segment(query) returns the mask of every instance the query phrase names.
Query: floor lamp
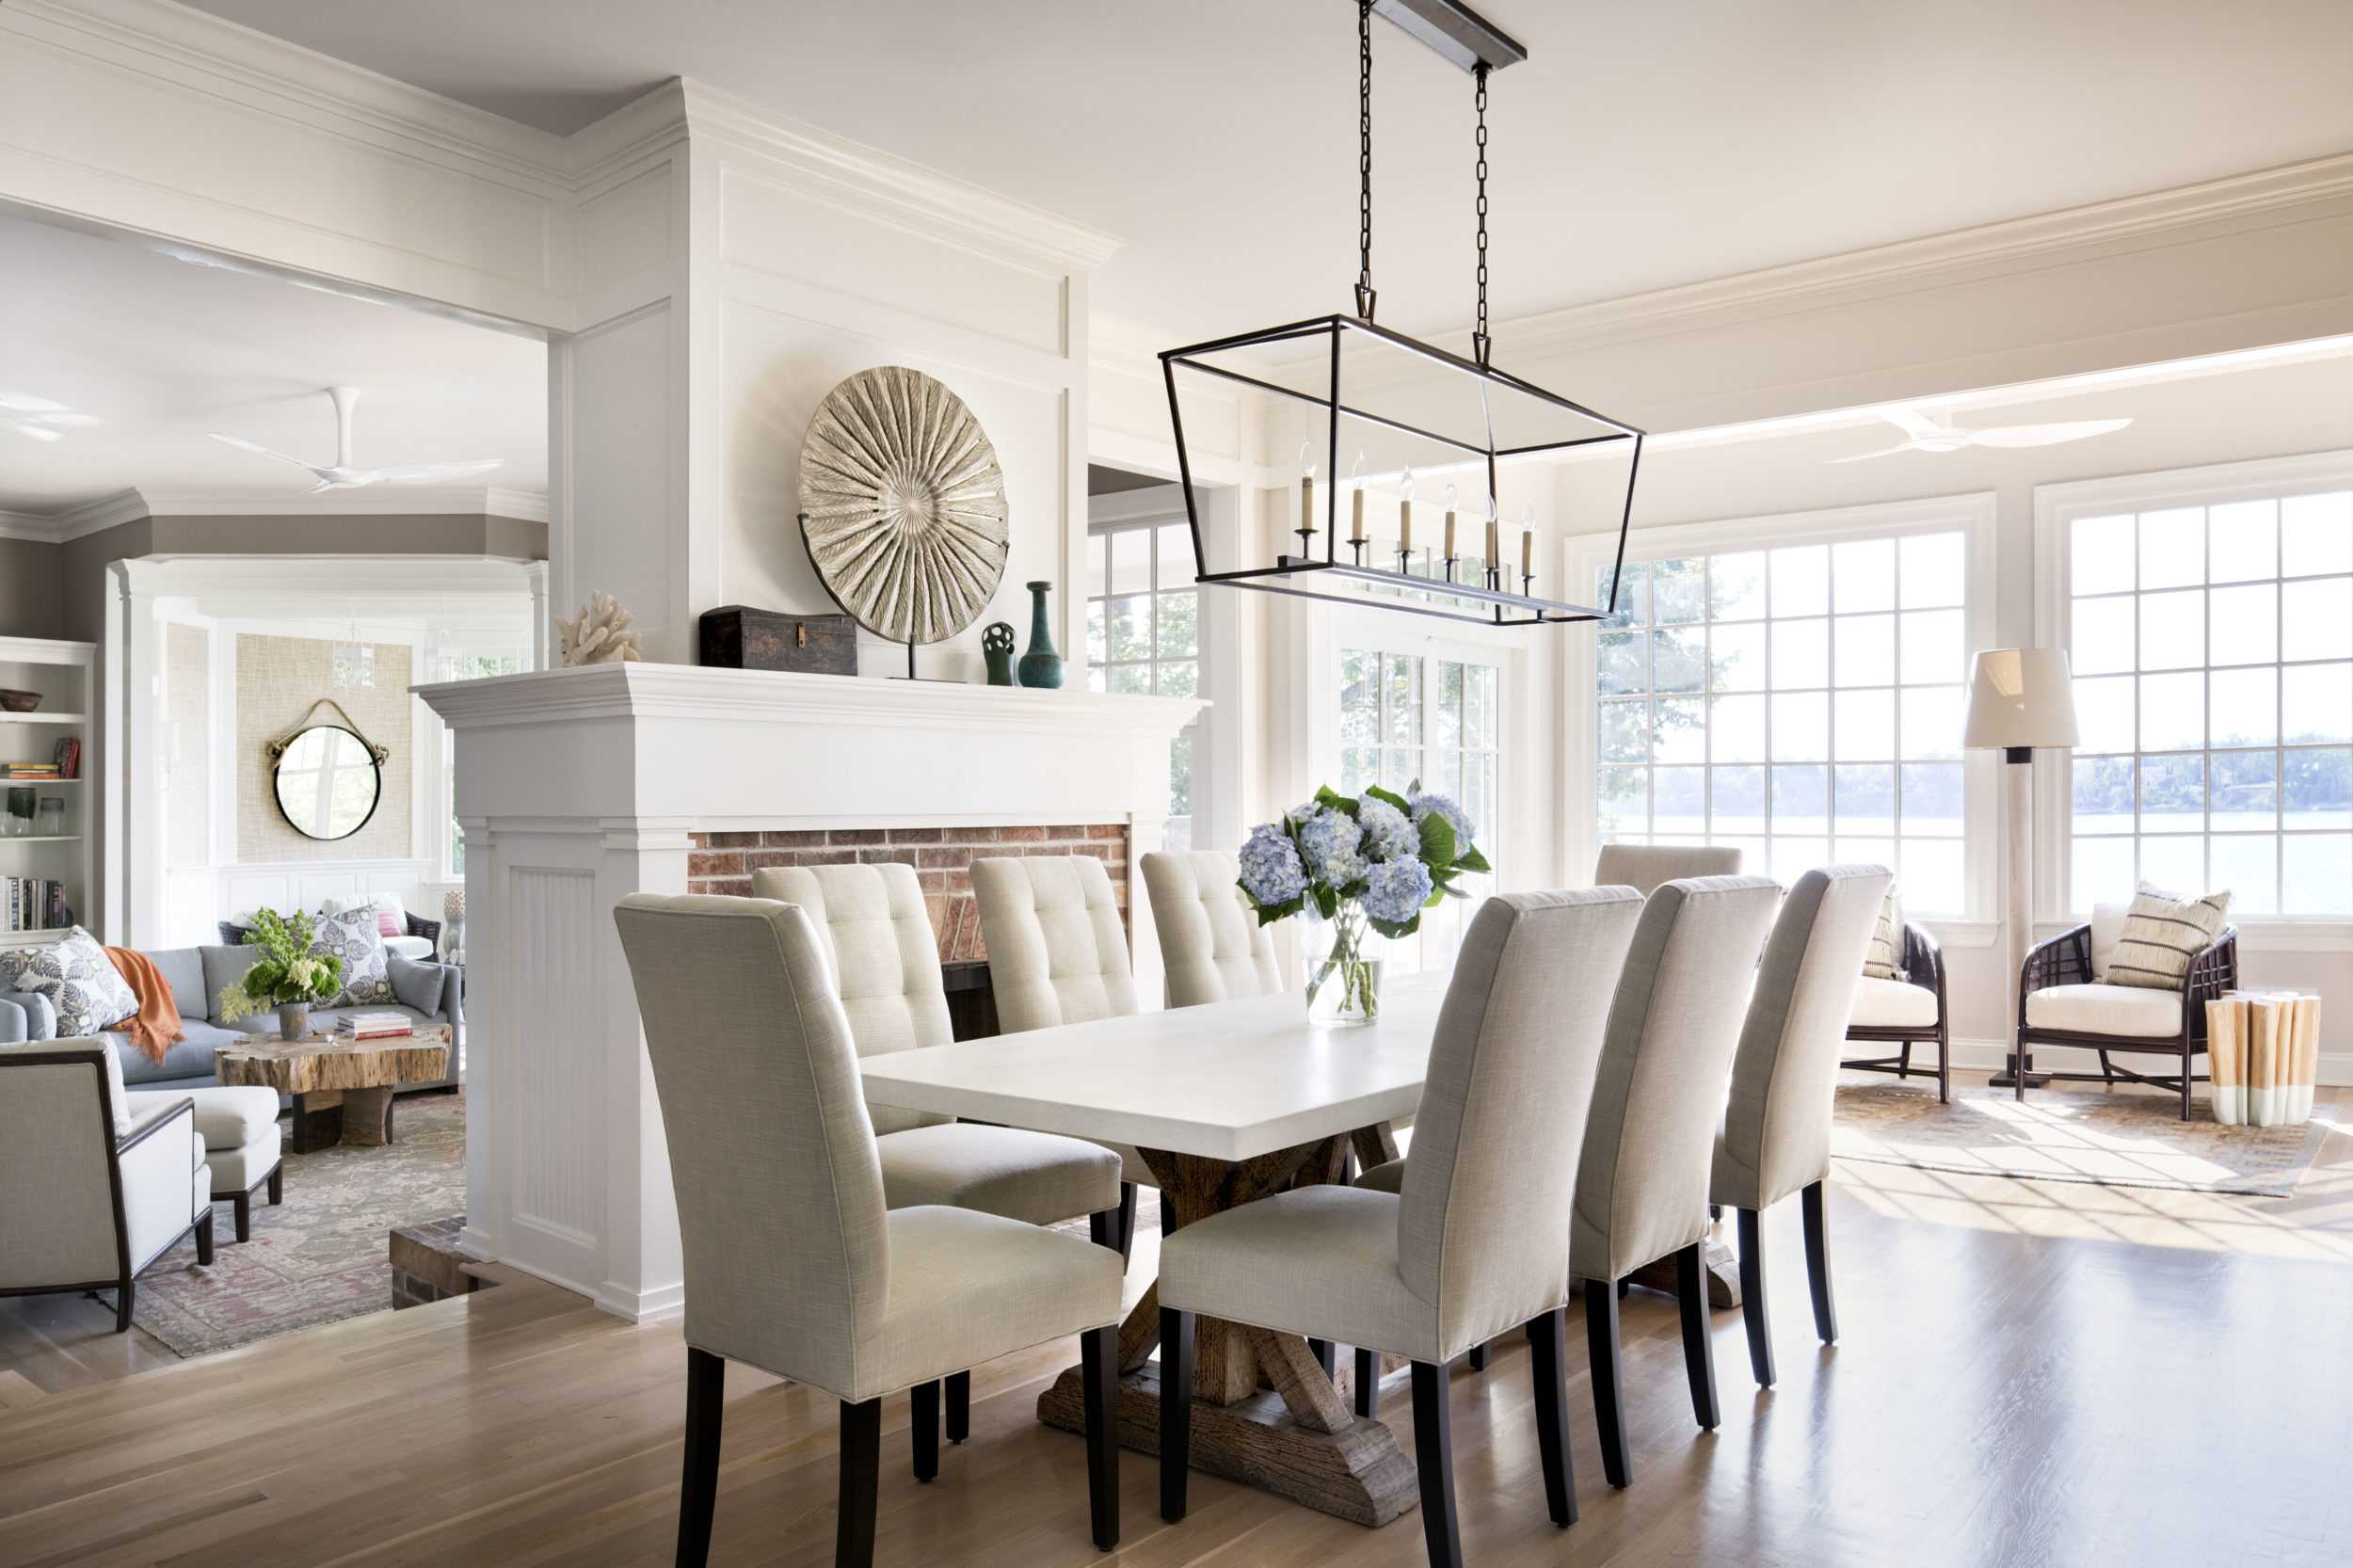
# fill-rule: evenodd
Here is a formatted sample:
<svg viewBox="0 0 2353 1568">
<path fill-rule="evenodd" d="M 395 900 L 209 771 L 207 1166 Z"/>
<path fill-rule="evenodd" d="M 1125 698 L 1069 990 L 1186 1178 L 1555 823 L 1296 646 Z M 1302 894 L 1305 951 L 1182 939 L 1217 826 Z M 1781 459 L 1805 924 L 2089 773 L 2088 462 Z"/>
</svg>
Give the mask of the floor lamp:
<svg viewBox="0 0 2353 1568">
<path fill-rule="evenodd" d="M 2018 984 L 2031 944 L 2033 900 L 2029 867 L 2033 841 L 2031 791 L 2032 760 L 2034 748 L 2072 748 L 2079 743 L 2068 653 L 2055 648 L 1982 650 L 1974 659 L 1962 744 L 1964 748 L 2000 750 L 2005 757 L 2007 782 L 2008 886 L 2007 920 L 2011 984 Z M 2034 1074 L 2016 1032 L 2022 1020 L 2011 1017 L 2012 1046 L 2006 1072 L 1992 1079 L 1993 1086 L 2013 1086 L 2022 1102 L 2029 1084 L 2040 1087 L 2048 1078 Z"/>
</svg>

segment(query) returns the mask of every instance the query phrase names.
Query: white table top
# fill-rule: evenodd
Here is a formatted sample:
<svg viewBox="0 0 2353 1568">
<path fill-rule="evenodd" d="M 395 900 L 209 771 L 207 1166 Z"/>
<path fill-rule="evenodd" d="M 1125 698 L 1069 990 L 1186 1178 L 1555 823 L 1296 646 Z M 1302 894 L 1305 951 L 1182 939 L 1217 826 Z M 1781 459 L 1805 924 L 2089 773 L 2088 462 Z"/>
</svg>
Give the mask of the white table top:
<svg viewBox="0 0 2353 1568">
<path fill-rule="evenodd" d="M 870 1103 L 1235 1161 L 1413 1113 L 1419 1098 L 1446 975 L 1402 976 L 1384 987 L 1380 1018 L 1371 1025 L 1337 1029 L 1310 1024 L 1302 997 L 1291 991 L 1237 1001 L 1148 1013 L 884 1055 L 860 1064 Z"/>
</svg>

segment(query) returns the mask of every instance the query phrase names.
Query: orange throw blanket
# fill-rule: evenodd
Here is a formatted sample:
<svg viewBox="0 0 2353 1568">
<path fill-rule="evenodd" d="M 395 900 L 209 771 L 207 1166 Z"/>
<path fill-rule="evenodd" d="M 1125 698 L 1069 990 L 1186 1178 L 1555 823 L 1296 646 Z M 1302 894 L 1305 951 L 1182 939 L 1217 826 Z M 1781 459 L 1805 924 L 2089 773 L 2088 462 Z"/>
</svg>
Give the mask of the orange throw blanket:
<svg viewBox="0 0 2353 1568">
<path fill-rule="evenodd" d="M 152 1061 L 161 1064 L 170 1045 L 184 1039 L 172 989 L 152 961 L 142 953 L 124 948 L 107 947 L 103 950 L 136 995 L 139 1004 L 136 1014 L 117 1027 Z"/>
</svg>

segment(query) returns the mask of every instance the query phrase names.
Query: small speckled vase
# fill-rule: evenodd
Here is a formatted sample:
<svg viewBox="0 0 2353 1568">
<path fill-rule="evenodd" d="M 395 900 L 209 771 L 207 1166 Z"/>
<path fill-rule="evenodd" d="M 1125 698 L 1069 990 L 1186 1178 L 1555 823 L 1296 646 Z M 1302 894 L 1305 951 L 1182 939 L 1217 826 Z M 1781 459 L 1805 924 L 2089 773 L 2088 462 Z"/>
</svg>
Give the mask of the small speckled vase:
<svg viewBox="0 0 2353 1568">
<path fill-rule="evenodd" d="M 1034 581 L 1024 584 L 1032 595 L 1032 617 L 1029 648 L 1018 663 L 1019 682 L 1023 687 L 1060 688 L 1064 678 L 1064 661 L 1052 644 L 1047 599 L 1052 584 L 1045 581 Z"/>
</svg>

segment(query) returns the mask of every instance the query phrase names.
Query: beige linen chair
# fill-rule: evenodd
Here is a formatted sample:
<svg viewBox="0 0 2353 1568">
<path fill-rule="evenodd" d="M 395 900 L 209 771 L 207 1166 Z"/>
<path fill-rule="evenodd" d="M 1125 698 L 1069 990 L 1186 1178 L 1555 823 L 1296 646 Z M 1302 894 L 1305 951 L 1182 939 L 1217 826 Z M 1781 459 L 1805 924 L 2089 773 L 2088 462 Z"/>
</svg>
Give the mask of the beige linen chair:
<svg viewBox="0 0 2353 1568">
<path fill-rule="evenodd" d="M 1610 1008 L 1606 1040 L 1577 1168 L 1570 1229 L 1570 1270 L 1582 1282 L 1592 1378 L 1606 1477 L 1613 1487 L 1628 1484 L 1631 1465 L 1621 1390 L 1618 1281 L 1657 1259 L 1673 1256 L 1694 1416 L 1704 1429 L 1719 1424 L 1700 1252 L 1706 1235 L 1710 1159 L 1752 978 L 1781 892 L 1774 881 L 1754 875 L 1666 881 L 1648 899 Z"/>
<path fill-rule="evenodd" d="M 1000 1032 L 1007 1034 L 1139 1012 L 1128 951 L 1126 931 L 1105 865 L 1092 856 L 975 858 L 970 870 Z M 1133 1146 L 1112 1144 L 1123 1169 L 1116 1243 L 1125 1256 L 1132 1248 L 1137 1187 L 1158 1188 L 1148 1167 Z"/>
<path fill-rule="evenodd" d="M 1238 858 L 1228 852 L 1149 852 L 1142 857 L 1142 869 L 1163 961 L 1168 1006 L 1185 1007 L 1277 992 L 1284 985 L 1270 934 L 1238 890 Z"/>
<path fill-rule="evenodd" d="M 953 1042 L 936 936 L 913 868 L 894 864 L 758 869 L 753 877 L 755 896 L 798 904 L 808 914 L 822 939 L 858 1056 L 866 1058 Z M 944 1204 L 1046 1225 L 1087 1215 L 1105 1240 L 1123 1205 L 1117 1153 L 1085 1141 L 1032 1131 L 973 1124 L 886 1107 L 871 1107 L 888 1208 Z M 958 1371 L 945 1384 L 945 1435 L 951 1443 L 964 1443 L 969 1431 L 969 1374 Z"/>
<path fill-rule="evenodd" d="M 1766 945 L 1732 1071 L 1731 1090 L 1714 1156 L 1708 1200 L 1737 1211 L 1740 1247 L 1743 1311 L 1753 1368 L 1760 1387 L 1774 1382 L 1758 1221 L 1761 1210 L 1793 1192 L 1801 1192 L 1808 1268 L 1817 1329 L 1824 1344 L 1836 1338 L 1828 1266 L 1823 1185 L 1829 1171 L 1832 1113 L 1836 1079 L 1865 951 L 1894 874 L 1876 865 L 1842 865 L 1807 871 L 1789 890 Z"/>
<path fill-rule="evenodd" d="M 875 1534 L 882 1397 L 917 1389 L 919 1425 L 941 1377 L 1046 1342 L 1080 1336 L 1093 1538 L 1106 1551 L 1117 1543 L 1116 1448 L 1110 1404 L 1115 1395 L 1121 1263 L 1108 1248 L 996 1215 L 941 1206 L 887 1209 L 876 1142 L 863 1098 L 848 1017 L 831 986 L 822 936 L 802 908 L 763 899 L 631 895 L 615 911 L 637 998 L 664 1118 L 683 1243 L 689 1389 L 678 1563 L 696 1568 L 707 1560 L 717 1481 L 726 1361 L 734 1358 L 832 1394 L 842 1401 L 836 1563 L 871 1564 Z M 925 1446 L 917 1432 L 919 1479 Z"/>
<path fill-rule="evenodd" d="M 1666 881 L 1707 876 L 1738 874 L 1742 866 L 1742 851 L 1737 847 L 1698 845 L 1645 845 L 1610 843 L 1600 849 L 1593 876 L 1595 886 L 1632 886 L 1646 897 Z"/>
<path fill-rule="evenodd" d="M 131 1328 L 137 1274 L 193 1230 L 200 1266 L 215 1261 L 210 1173 L 188 1097 L 152 1096 L 152 1103 L 135 1108 L 126 1096 L 119 1060 L 110 1041 L 86 1037 L 0 1045 L 0 1189 L 8 1193 L 6 1230 L 0 1230 L 0 1297 L 115 1289 L 118 1334 Z"/>
<path fill-rule="evenodd" d="M 1551 1518 L 1564 1527 L 1577 1516 L 1565 1432 L 1565 1318 L 1572 1164 L 1561 1153 L 1580 1141 L 1606 1022 L 1600 1000 L 1616 981 L 1641 915 L 1639 898 L 1627 888 L 1494 895 L 1483 904 L 1465 937 L 1434 1032 L 1414 1153 L 1398 1193 L 1332 1184 L 1291 1190 L 1187 1225 L 1163 1240 L 1160 1260 L 1161 1514 L 1173 1522 L 1184 1514 L 1195 1313 L 1284 1333 L 1319 1336 L 1411 1358 L 1422 1515 L 1432 1563 L 1460 1564 L 1447 1387 L 1449 1360 L 1507 1328 L 1526 1324 L 1531 1341 L 1539 1443 Z"/>
</svg>

